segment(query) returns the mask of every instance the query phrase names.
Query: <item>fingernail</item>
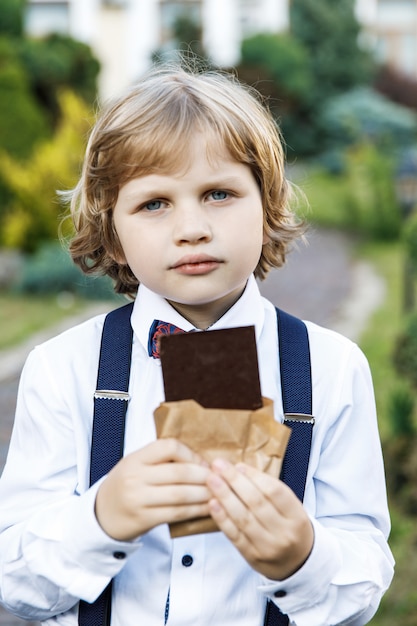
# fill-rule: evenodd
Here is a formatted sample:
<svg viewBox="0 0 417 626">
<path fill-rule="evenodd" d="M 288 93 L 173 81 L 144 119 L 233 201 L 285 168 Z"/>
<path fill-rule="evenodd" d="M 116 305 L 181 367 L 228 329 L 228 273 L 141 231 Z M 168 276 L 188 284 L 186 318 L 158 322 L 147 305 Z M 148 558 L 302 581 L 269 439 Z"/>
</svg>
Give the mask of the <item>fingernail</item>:
<svg viewBox="0 0 417 626">
<path fill-rule="evenodd" d="M 214 460 L 212 464 L 212 467 L 221 471 L 225 470 L 226 469 L 230 466 L 230 463 L 223 459 L 219 458 L 218 458 Z"/>
<path fill-rule="evenodd" d="M 210 510 L 214 512 L 214 513 L 218 513 L 221 511 L 221 507 L 218 501 L 214 499 L 213 499 L 209 501 L 209 504 Z"/>
</svg>

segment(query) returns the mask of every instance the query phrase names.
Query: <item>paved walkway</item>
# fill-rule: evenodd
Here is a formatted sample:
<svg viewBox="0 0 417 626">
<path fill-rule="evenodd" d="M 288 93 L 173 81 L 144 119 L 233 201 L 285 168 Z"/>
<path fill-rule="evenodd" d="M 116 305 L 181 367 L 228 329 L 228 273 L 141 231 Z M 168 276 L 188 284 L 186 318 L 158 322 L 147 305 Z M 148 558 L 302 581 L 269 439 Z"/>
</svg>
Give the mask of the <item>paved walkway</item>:
<svg viewBox="0 0 417 626">
<path fill-rule="evenodd" d="M 272 271 L 261 285 L 261 292 L 274 303 L 290 313 L 336 330 L 357 341 L 366 324 L 370 314 L 380 303 L 384 297 L 385 285 L 370 265 L 353 260 L 350 240 L 342 234 L 317 231 L 309 233 L 307 246 L 302 245 L 291 253 L 286 266 L 280 270 Z M 0 353 L 0 473 L 4 465 L 13 419 L 19 374 L 25 358 L 34 345 L 59 332 L 67 326 L 82 321 L 80 318 L 67 320 L 62 324 L 32 337 L 27 343 L 14 350 Z M 0 608 L 0 626 L 37 626 L 38 623 L 28 623 L 13 617 Z M 89 317 L 106 309 L 106 305 L 95 305 L 81 317 Z"/>
</svg>

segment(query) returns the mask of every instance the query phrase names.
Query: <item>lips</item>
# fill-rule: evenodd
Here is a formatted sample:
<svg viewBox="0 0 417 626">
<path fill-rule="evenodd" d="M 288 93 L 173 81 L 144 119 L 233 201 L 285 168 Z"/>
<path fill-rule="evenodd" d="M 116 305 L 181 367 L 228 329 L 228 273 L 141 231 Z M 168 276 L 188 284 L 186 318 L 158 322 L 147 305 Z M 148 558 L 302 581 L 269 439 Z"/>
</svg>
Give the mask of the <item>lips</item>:
<svg viewBox="0 0 417 626">
<path fill-rule="evenodd" d="M 216 258 L 206 255 L 186 255 L 170 267 L 178 273 L 189 275 L 202 275 L 213 271 L 218 268 L 222 261 Z"/>
</svg>

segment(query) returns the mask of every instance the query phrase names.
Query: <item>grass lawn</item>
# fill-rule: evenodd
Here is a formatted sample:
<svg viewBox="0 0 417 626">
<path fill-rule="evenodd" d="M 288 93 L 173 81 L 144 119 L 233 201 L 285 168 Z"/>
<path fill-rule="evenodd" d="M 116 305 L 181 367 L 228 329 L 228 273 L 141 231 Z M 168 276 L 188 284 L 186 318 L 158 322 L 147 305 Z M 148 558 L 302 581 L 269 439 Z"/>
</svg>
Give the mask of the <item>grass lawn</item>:
<svg viewBox="0 0 417 626">
<path fill-rule="evenodd" d="M 86 301 L 70 297 L 60 296 L 38 296 L 18 295 L 2 292 L 0 296 L 0 350 L 16 345 L 33 333 L 60 321 L 66 316 L 76 314 L 86 307 Z"/>
<path fill-rule="evenodd" d="M 373 315 L 360 341 L 361 347 L 369 361 L 373 377 L 382 439 L 389 437 L 389 399 L 393 390 L 401 381 L 393 366 L 391 356 L 396 338 L 402 328 L 404 317 L 402 309 L 403 295 L 402 291 L 403 279 L 403 252 L 399 243 L 390 243 L 372 242 L 359 247 L 358 256 L 371 262 L 377 271 L 383 278 L 386 284 L 386 296 L 383 304 Z"/>
<path fill-rule="evenodd" d="M 386 281 L 387 291 L 384 303 L 371 319 L 366 330 L 361 339 L 360 344 L 369 361 L 374 382 L 380 429 L 383 445 L 391 436 L 389 407 L 391 392 L 402 382 L 392 365 L 391 356 L 396 336 L 401 330 L 405 319 L 402 307 L 403 297 L 403 254 L 401 246 L 397 243 L 373 243 L 361 246 L 358 250 L 358 256 L 372 262 L 377 270 Z M 417 578 L 417 561 L 416 557 L 417 533 L 414 519 L 407 518 L 398 509 L 392 494 L 389 494 L 392 528 L 390 543 L 396 562 L 396 570 L 393 582 L 383 599 L 379 610 L 371 622 L 372 626 L 391 626 L 399 624 L 403 626 L 415 626 L 417 622 L 417 592 L 415 582 Z M 386 463 L 386 474 L 390 473 L 390 468 Z"/>
</svg>

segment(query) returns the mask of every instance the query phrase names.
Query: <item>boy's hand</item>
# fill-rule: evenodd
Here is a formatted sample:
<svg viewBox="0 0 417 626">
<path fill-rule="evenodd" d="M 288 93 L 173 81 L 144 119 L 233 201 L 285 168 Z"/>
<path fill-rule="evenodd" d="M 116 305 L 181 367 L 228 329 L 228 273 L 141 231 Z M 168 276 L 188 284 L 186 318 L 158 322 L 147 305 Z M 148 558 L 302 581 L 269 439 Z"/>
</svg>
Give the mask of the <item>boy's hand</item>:
<svg viewBox="0 0 417 626">
<path fill-rule="evenodd" d="M 233 465 L 221 459 L 214 461 L 207 483 L 212 493 L 212 497 L 209 503 L 210 513 L 219 527 L 253 568 L 264 576 L 273 580 L 283 580 L 299 569 L 309 556 L 313 545 L 314 533 L 311 523 L 301 503 L 289 487 L 279 480 L 245 464 Z"/>
<path fill-rule="evenodd" d="M 208 502 L 210 495 L 206 482 L 209 472 L 209 468 L 199 455 L 177 440 L 171 439 L 160 439 L 122 458 L 109 473 L 97 492 L 95 507 L 95 514 L 100 525 L 107 534 L 117 540 L 126 541 L 132 540 L 160 524 L 189 519 L 209 515 Z"/>
</svg>

